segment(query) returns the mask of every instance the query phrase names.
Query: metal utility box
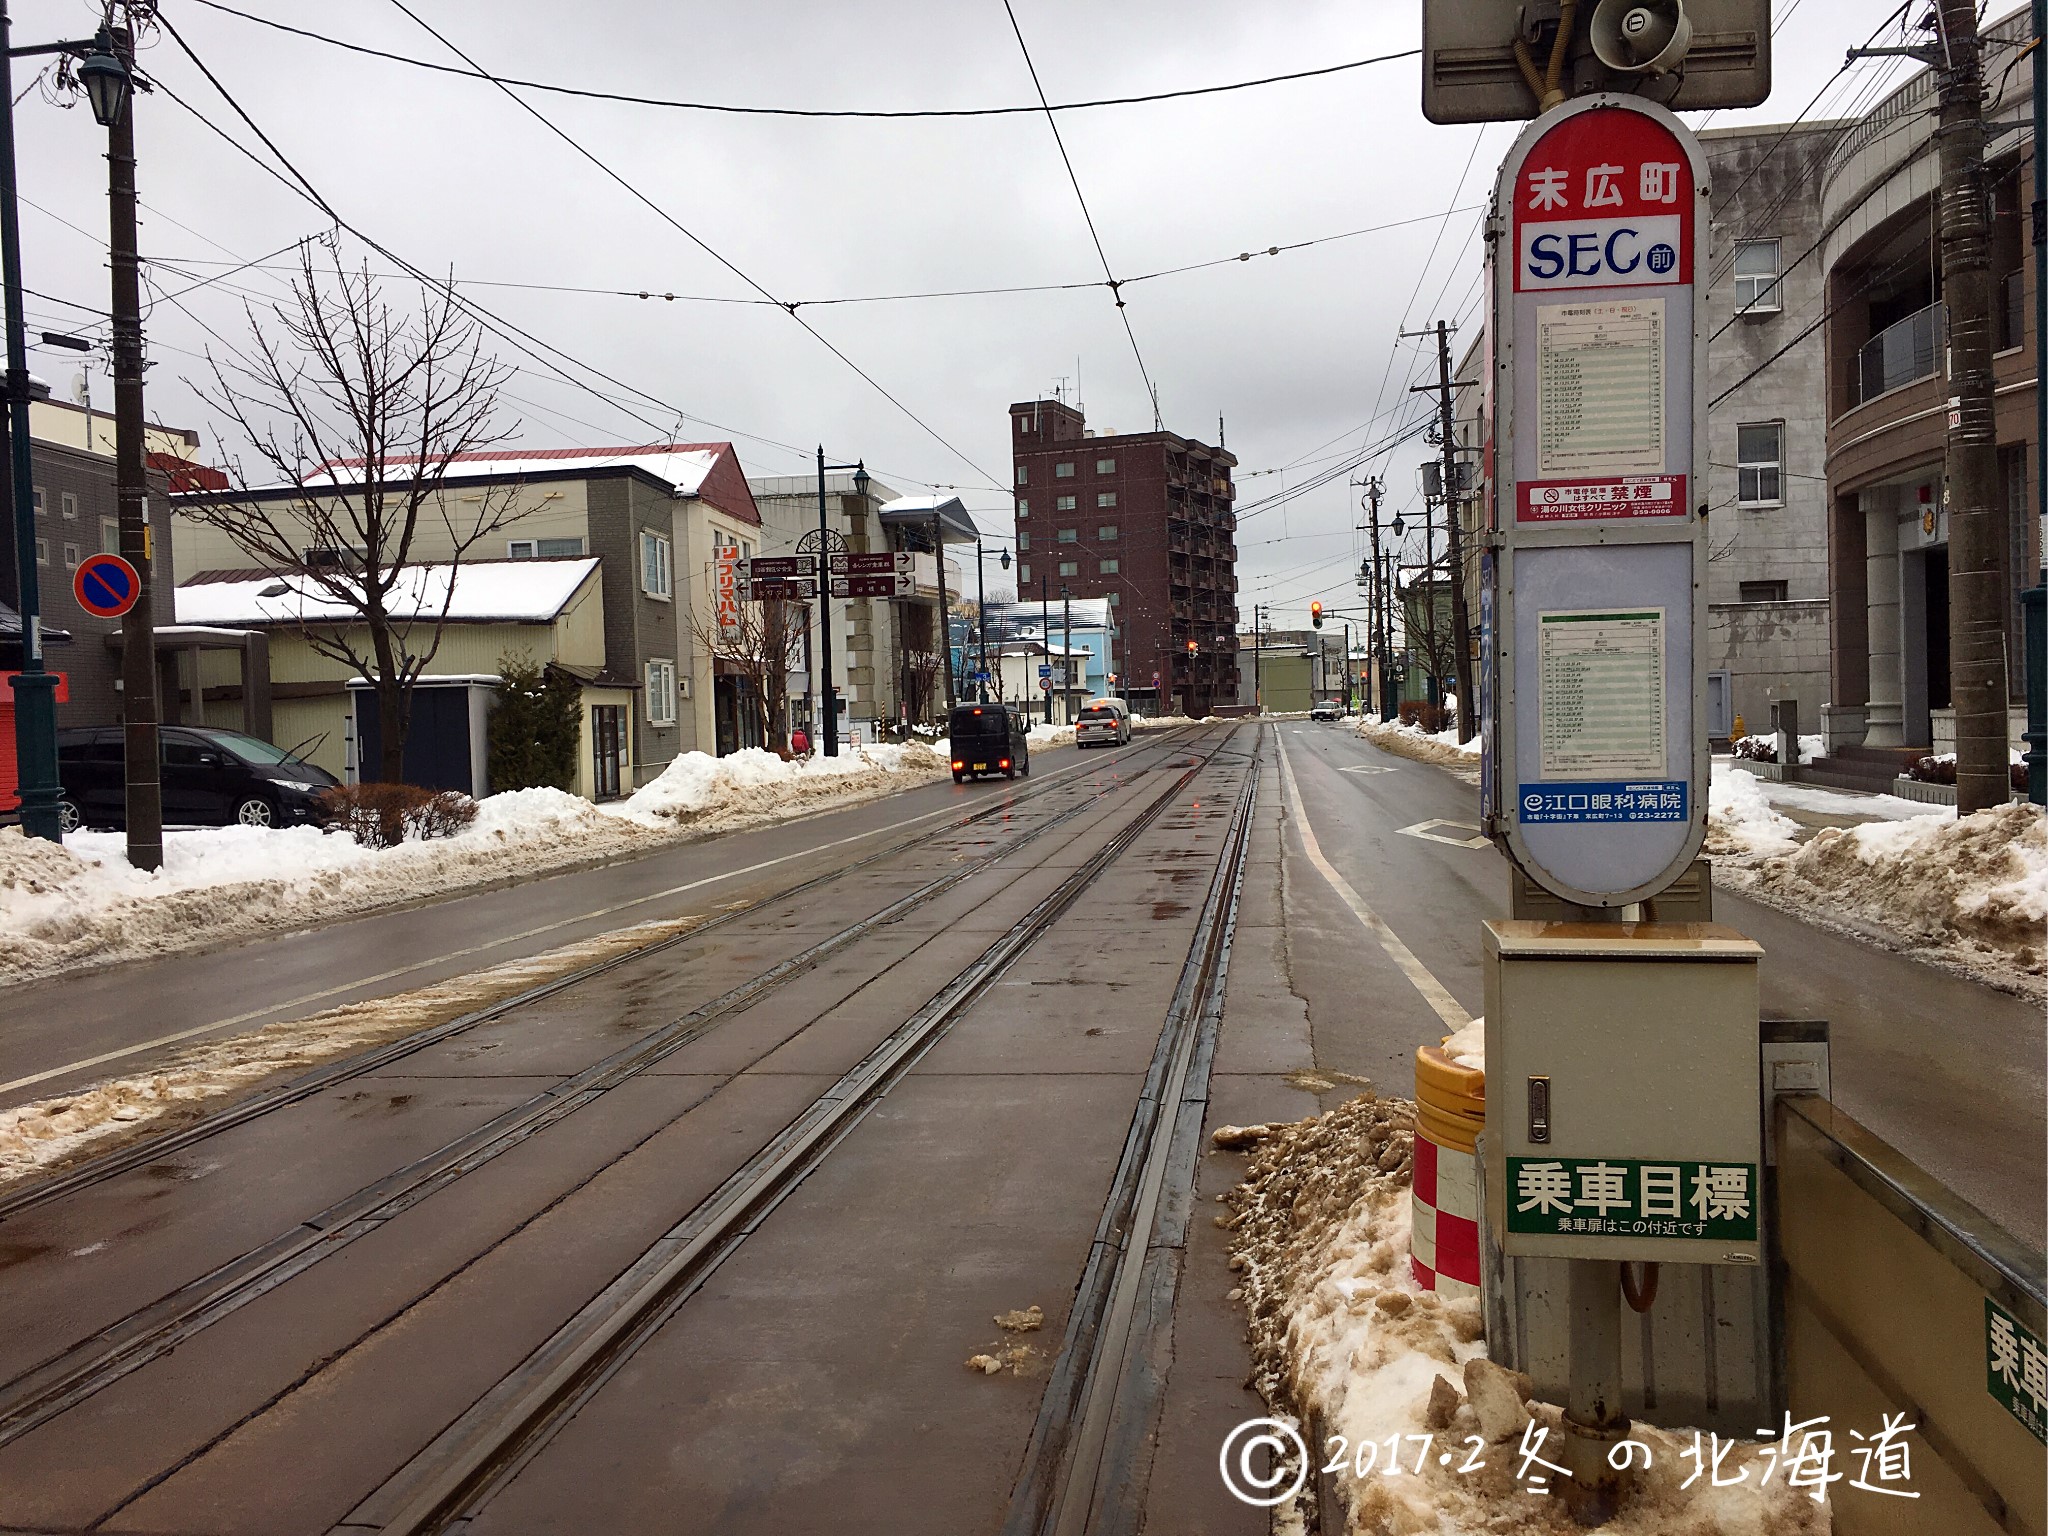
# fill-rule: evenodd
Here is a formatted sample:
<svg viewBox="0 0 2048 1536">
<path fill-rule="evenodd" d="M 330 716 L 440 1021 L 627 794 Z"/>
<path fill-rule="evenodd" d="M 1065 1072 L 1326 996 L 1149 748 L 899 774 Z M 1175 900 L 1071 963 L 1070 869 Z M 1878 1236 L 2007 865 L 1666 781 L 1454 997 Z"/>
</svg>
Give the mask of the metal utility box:
<svg viewBox="0 0 2048 1536">
<path fill-rule="evenodd" d="M 1761 1257 L 1760 1076 L 1757 1041 L 1759 944 L 1712 923 L 1615 924 L 1507 921 L 1484 924 L 1487 1121 L 1484 1142 L 1487 1220 L 1507 1255 L 1755 1266 Z"/>
</svg>

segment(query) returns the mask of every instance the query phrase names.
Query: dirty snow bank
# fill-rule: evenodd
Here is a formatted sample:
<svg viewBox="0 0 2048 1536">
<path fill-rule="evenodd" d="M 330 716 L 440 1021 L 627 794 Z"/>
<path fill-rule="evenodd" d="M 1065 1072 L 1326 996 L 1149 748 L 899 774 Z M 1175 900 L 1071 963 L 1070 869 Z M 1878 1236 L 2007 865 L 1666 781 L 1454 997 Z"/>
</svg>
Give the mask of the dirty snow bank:
<svg viewBox="0 0 2048 1536">
<path fill-rule="evenodd" d="M 1897 936 L 1906 948 L 2011 985 L 2016 971 L 2038 989 L 2048 945 L 2048 817 L 2032 805 L 2013 803 L 1958 819 L 1936 815 L 1820 831 L 1793 851 L 1753 862 L 1716 863 L 1716 877 L 1800 910 L 1853 918 Z"/>
<path fill-rule="evenodd" d="M 121 834 L 74 832 L 60 846 L 0 828 L 0 926 L 14 942 L 0 949 L 0 982 L 20 982 L 71 968 L 213 946 L 604 860 L 634 856 L 698 835 L 780 820 L 837 803 L 868 798 L 944 774 L 945 760 L 924 745 L 861 748 L 837 758 L 793 763 L 757 750 L 717 759 L 689 752 L 628 800 L 602 807 L 553 789 L 525 789 L 483 798 L 474 824 L 452 837 L 375 851 L 315 828 L 217 827 L 167 832 L 163 869 L 145 874 L 127 865 Z"/>
<path fill-rule="evenodd" d="M 1718 762 L 1712 765 L 1709 788 L 1709 811 L 1704 851 L 1711 855 L 1761 854 L 1768 855 L 1786 853 L 1795 847 L 1799 825 L 1772 808 L 1762 781 L 1754 775 Z"/>
<path fill-rule="evenodd" d="M 1382 721 L 1373 716 L 1359 717 L 1353 726 L 1357 733 L 1383 750 L 1413 759 L 1449 767 L 1476 778 L 1481 750 L 1481 737 L 1476 733 L 1469 742 L 1459 743 L 1455 726 L 1439 733 L 1427 733 L 1418 725 Z"/>
<path fill-rule="evenodd" d="M 1576 1532 L 1562 1498 L 1517 1480 L 1525 1437 L 1546 1432 L 1536 1452 L 1549 1462 L 1561 1461 L 1561 1410 L 1529 1399 L 1529 1380 L 1488 1361 L 1476 1299 L 1444 1299 L 1414 1287 L 1408 1262 L 1413 1105 L 1367 1094 L 1336 1110 L 1290 1125 L 1232 1129 L 1233 1143 L 1253 1149 L 1243 1182 L 1223 1196 L 1253 1344 L 1254 1382 L 1276 1413 L 1315 1422 L 1324 1442 L 1310 1448 L 1318 1467 L 1333 1459 L 1340 1434 L 1354 1464 L 1371 1454 L 1366 1475 L 1334 1474 L 1352 1535 Z M 1629 1436 L 1650 1449 L 1652 1462 L 1635 1497 L 1601 1530 L 1619 1536 L 1817 1536 L 1830 1528 L 1828 1508 L 1778 1479 L 1760 1490 L 1762 1446 L 1741 1442 L 1722 1464 L 1722 1476 L 1748 1472 L 1741 1486 L 1682 1488 L 1692 1436 L 1637 1423 Z M 1390 1436 L 1432 1436 L 1449 1465 L 1403 1441 L 1400 1474 L 1389 1477 L 1380 1458 Z"/>
<path fill-rule="evenodd" d="M 0 1185 L 41 1176 L 136 1139 L 174 1129 L 264 1079 L 313 1066 L 462 1016 L 577 970 L 651 944 L 693 927 L 702 919 L 694 916 L 641 924 L 395 996 L 364 1001 L 253 1031 L 194 1043 L 155 1070 L 110 1080 L 0 1111 Z"/>
</svg>

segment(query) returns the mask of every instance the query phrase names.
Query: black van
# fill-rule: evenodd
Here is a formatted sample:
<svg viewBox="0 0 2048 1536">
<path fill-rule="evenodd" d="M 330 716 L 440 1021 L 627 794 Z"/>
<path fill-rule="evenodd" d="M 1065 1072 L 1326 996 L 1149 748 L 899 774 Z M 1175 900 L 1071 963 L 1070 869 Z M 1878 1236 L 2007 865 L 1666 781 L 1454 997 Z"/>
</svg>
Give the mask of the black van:
<svg viewBox="0 0 2048 1536">
<path fill-rule="evenodd" d="M 1029 773 L 1027 728 L 1021 711 L 1012 706 L 998 703 L 956 705 L 949 718 L 950 758 L 953 777 L 956 784 L 971 776 L 1000 773 L 1007 778 Z"/>
<path fill-rule="evenodd" d="M 235 824 L 266 826 L 318 823 L 317 795 L 339 782 L 331 774 L 264 741 L 233 731 L 164 725 L 159 731 L 162 819 L 171 824 Z M 60 827 L 67 832 L 80 826 L 119 827 L 125 818 L 124 731 L 119 727 L 61 729 L 58 733 L 58 762 L 62 796 L 59 806 Z"/>
</svg>

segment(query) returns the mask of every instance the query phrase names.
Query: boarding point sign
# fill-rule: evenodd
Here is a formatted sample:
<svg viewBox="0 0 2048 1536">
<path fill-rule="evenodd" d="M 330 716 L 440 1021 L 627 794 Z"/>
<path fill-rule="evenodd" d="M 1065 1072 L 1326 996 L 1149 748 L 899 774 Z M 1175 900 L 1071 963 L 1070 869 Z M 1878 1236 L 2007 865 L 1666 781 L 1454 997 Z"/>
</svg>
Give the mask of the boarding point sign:
<svg viewBox="0 0 2048 1536">
<path fill-rule="evenodd" d="M 1703 378 L 1695 279 L 1705 270 L 1707 171 L 1691 135 L 1666 110 L 1632 96 L 1591 95 L 1546 114 L 1525 130 L 1500 170 L 1491 222 L 1491 524 L 1497 536 L 1487 777 L 1489 830 L 1536 881 L 1569 901 L 1611 907 L 1650 897 L 1684 872 L 1704 839 L 1706 743 L 1696 638 L 1704 623 L 1704 510 L 1697 506 Z"/>
</svg>

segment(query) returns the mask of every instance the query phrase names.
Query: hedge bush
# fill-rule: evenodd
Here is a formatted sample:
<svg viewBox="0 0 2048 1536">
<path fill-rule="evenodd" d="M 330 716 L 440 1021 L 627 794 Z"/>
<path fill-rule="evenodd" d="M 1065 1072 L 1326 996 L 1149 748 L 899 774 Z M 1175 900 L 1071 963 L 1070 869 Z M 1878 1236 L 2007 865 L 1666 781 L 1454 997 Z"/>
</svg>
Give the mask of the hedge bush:
<svg viewBox="0 0 2048 1536">
<path fill-rule="evenodd" d="M 408 784 L 367 783 L 332 787 L 323 793 L 318 803 L 326 827 L 347 832 L 361 846 L 387 849 L 405 841 L 448 837 L 473 823 L 478 812 L 474 799 L 455 791 L 435 791 Z"/>
</svg>

